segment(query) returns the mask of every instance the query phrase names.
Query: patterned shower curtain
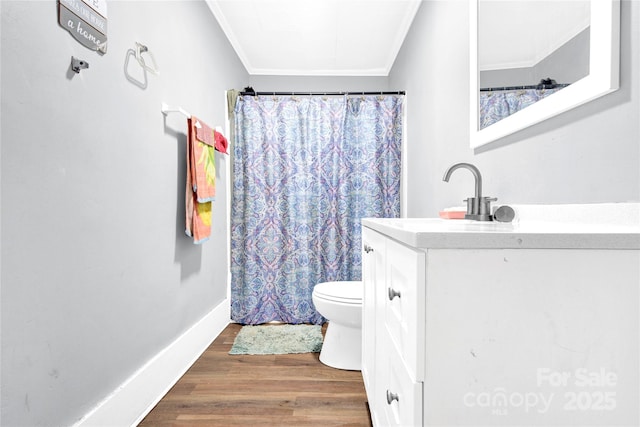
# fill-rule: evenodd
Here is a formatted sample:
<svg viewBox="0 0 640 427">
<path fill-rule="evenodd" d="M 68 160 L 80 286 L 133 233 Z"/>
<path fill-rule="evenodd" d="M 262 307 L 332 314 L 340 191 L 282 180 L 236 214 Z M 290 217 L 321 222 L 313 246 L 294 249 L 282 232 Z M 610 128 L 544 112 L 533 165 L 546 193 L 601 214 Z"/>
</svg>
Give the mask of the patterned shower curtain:
<svg viewBox="0 0 640 427">
<path fill-rule="evenodd" d="M 275 321 L 290 323 L 323 323 L 323 319 L 312 304 L 312 292 L 315 284 L 326 281 L 361 280 L 361 217 L 398 217 L 400 213 L 400 187 L 403 95 L 348 97 L 290 96 L 286 97 L 244 96 L 238 98 L 235 111 L 234 171 L 231 222 L 231 312 L 234 321 L 244 324 L 257 324 Z"/>
<path fill-rule="evenodd" d="M 486 91 L 480 92 L 479 102 L 480 106 L 480 130 L 503 119 L 529 106 L 562 89 L 562 87 L 549 89 L 524 89 L 491 91 Z"/>
</svg>

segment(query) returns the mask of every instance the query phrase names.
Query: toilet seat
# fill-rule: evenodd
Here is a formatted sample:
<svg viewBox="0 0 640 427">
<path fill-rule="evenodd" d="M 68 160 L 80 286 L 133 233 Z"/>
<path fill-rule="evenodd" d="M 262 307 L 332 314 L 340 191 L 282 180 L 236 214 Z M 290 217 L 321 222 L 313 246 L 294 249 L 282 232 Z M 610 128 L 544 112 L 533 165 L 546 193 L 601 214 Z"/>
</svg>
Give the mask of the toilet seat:
<svg viewBox="0 0 640 427">
<path fill-rule="evenodd" d="M 325 282 L 317 284 L 314 288 L 313 293 L 317 298 L 321 298 L 325 300 L 347 304 L 361 305 L 363 297 L 363 287 L 361 281 L 335 281 L 333 282 Z"/>
</svg>

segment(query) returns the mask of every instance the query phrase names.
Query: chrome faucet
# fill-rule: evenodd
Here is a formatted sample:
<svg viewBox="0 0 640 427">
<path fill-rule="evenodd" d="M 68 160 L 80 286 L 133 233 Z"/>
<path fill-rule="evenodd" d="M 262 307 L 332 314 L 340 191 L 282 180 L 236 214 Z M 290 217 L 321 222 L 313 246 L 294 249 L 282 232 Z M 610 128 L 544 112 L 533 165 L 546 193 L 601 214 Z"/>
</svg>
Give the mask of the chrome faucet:
<svg viewBox="0 0 640 427">
<path fill-rule="evenodd" d="M 443 181 L 448 182 L 452 173 L 457 169 L 462 168 L 468 169 L 474 176 L 475 180 L 475 196 L 464 200 L 467 204 L 467 211 L 464 218 L 479 221 L 492 221 L 493 219 L 491 213 L 490 203 L 498 198 L 482 197 L 482 179 L 481 174 L 477 167 L 469 163 L 457 163 L 448 168 L 443 178 Z"/>
</svg>

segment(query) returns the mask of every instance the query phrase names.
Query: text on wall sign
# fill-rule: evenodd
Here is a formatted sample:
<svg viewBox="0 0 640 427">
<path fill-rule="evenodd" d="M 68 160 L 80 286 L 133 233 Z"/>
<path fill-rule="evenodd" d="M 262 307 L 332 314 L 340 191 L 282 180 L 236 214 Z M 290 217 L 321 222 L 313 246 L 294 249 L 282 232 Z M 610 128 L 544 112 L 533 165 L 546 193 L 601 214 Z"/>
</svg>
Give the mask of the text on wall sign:
<svg viewBox="0 0 640 427">
<path fill-rule="evenodd" d="M 104 54 L 107 50 L 107 9 L 106 0 L 58 0 L 58 5 L 59 25 L 66 29 L 73 37 L 86 47 Z"/>
</svg>

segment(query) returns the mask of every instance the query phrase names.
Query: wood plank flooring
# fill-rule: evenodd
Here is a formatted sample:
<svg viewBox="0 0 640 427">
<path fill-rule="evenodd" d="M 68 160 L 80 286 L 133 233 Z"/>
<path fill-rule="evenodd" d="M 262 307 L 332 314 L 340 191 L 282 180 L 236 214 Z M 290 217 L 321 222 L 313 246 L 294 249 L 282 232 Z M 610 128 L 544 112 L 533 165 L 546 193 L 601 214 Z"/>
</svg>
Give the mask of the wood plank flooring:
<svg viewBox="0 0 640 427">
<path fill-rule="evenodd" d="M 159 426 L 301 426 L 371 426 L 365 391 L 360 371 L 344 371 L 325 366 L 318 359 L 319 353 L 276 355 L 228 355 L 229 350 L 242 325 L 230 324 L 138 426 L 144 427 Z"/>
</svg>

